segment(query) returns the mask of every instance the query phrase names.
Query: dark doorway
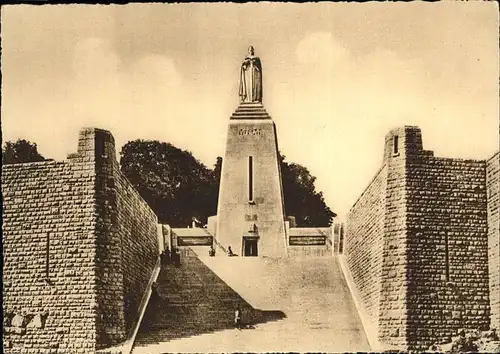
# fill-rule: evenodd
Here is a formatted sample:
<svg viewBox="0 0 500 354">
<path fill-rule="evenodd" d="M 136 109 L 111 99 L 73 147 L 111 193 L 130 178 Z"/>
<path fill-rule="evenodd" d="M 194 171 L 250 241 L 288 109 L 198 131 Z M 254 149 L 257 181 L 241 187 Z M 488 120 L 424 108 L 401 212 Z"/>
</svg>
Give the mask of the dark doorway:
<svg viewBox="0 0 500 354">
<path fill-rule="evenodd" d="M 244 256 L 258 256 L 258 240 L 255 238 L 244 238 Z"/>
</svg>

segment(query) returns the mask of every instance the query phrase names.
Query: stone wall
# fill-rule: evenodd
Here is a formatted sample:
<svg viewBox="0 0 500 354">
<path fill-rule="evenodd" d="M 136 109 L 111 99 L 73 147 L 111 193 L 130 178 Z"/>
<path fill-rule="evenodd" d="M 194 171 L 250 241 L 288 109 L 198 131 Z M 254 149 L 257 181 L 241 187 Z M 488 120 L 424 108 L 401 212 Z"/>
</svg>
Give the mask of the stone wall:
<svg viewBox="0 0 500 354">
<path fill-rule="evenodd" d="M 141 300 L 148 284 L 149 279 L 158 259 L 158 234 L 156 225 L 157 221 L 157 217 L 126 178 L 122 175 L 118 169 L 115 169 L 115 182 L 119 191 L 117 200 L 118 214 L 119 235 L 122 241 L 123 269 L 125 308 L 125 322 L 128 330 L 137 316 Z"/>
<path fill-rule="evenodd" d="M 352 277 L 363 306 L 373 329 L 378 327 L 380 289 L 382 257 L 382 244 L 384 231 L 385 211 L 385 201 L 387 174 L 387 170 L 384 165 L 378 172 L 370 184 L 348 213 L 345 226 L 346 234 L 350 236 L 345 239 L 343 252 Z"/>
<path fill-rule="evenodd" d="M 333 256 L 331 247 L 325 246 L 315 246 L 310 245 L 306 246 L 294 246 L 288 247 L 287 252 L 287 256 L 292 258 L 325 257 L 329 257 Z"/>
<path fill-rule="evenodd" d="M 158 255 L 158 240 L 156 230 L 156 217 L 119 171 L 115 156 L 114 140 L 109 132 L 96 129 L 83 129 L 80 134 L 78 152 L 66 161 L 7 165 L 2 168 L 2 190 L 4 197 L 3 223 L 4 271 L 4 347 L 5 352 L 48 353 L 88 353 L 123 340 L 135 315 Z"/>
<path fill-rule="evenodd" d="M 390 132 L 386 137 L 384 153 L 384 160 L 387 170 L 387 181 L 385 207 L 385 216 L 380 300 L 379 309 L 379 331 L 378 336 L 381 343 L 401 349 L 406 350 L 408 346 L 407 335 L 407 326 L 406 297 L 408 288 L 407 275 L 406 217 L 406 210 L 405 206 L 406 200 L 405 159 L 406 146 L 412 146 L 413 142 L 405 139 L 407 130 L 411 131 L 412 127 L 404 127 Z M 399 149 L 395 148 L 394 136 L 397 136 Z"/>
<path fill-rule="evenodd" d="M 97 339 L 97 349 L 106 347 L 125 339 L 126 333 L 124 305 L 124 282 L 122 270 L 123 260 L 121 249 L 121 240 L 118 234 L 118 211 L 117 207 L 118 191 L 115 187 L 114 172 L 114 164 L 116 159 L 114 145 L 114 140 L 111 134 L 107 131 L 92 129 L 86 129 L 81 132 L 81 137 L 88 135 L 88 142 L 90 153 L 95 152 L 96 193 L 96 225 L 95 230 L 97 254 L 96 261 L 96 286 L 98 319 L 96 323 Z"/>
<path fill-rule="evenodd" d="M 96 312 L 94 306 L 96 299 L 94 288 L 96 281 L 94 260 L 96 256 L 94 228 L 95 224 L 94 216 L 95 207 L 94 190 L 95 178 L 94 165 L 91 158 L 77 158 L 69 161 L 59 162 L 42 162 L 2 166 L 3 218 L 3 277 L 4 349 L 6 353 L 17 352 L 16 348 L 24 348 L 27 353 L 48 353 L 50 349 L 59 353 L 92 352 L 95 346 L 95 340 L 92 336 L 95 331 Z"/>
<path fill-rule="evenodd" d="M 101 130 L 91 130 L 96 136 L 95 142 L 96 160 L 96 181 L 98 217 L 96 231 L 99 241 L 97 245 L 99 252 L 103 257 L 97 259 L 97 270 L 99 302 L 101 321 L 98 321 L 98 339 L 99 347 L 104 347 L 122 341 L 126 336 L 132 324 L 136 318 L 140 303 L 158 258 L 159 251 L 157 227 L 157 217 L 121 172 L 116 157 L 114 138 L 109 132 Z"/>
<path fill-rule="evenodd" d="M 487 228 L 485 162 L 435 157 L 422 154 L 418 154 L 407 159 L 407 211 L 408 279 L 410 283 L 407 298 L 409 329 L 407 334 L 411 347 L 425 350 L 430 344 L 453 336 L 462 328 L 487 330 L 489 323 Z"/>
<path fill-rule="evenodd" d="M 487 161 L 487 172 L 486 179 L 487 183 L 488 223 L 488 248 L 489 270 L 490 303 L 491 309 L 491 327 L 500 331 L 500 241 L 500 229 L 499 212 L 500 204 L 499 199 L 500 191 L 500 177 L 499 168 L 500 156 L 497 152 L 494 156 Z"/>
<path fill-rule="evenodd" d="M 407 126 L 390 131 L 385 139 L 383 167 L 351 210 L 347 217 L 345 243 L 346 262 L 364 305 L 372 320 L 376 316 L 373 309 L 378 307 L 378 339 L 383 346 L 402 350 L 415 349 L 427 349 L 429 344 L 443 341 L 456 334 L 458 328 L 488 329 L 490 312 L 488 282 L 488 223 L 490 239 L 490 266 L 492 253 L 498 252 L 498 236 L 498 181 L 498 156 L 488 162 L 488 184 L 486 180 L 486 161 L 481 161 L 434 157 L 432 151 L 423 150 L 422 137 L 419 127 Z M 370 252 L 380 252 L 381 264 L 374 268 L 372 259 L 379 259 Z M 487 213 L 487 184 L 488 188 L 490 214 Z M 374 283 L 379 289 L 378 299 Z M 385 188 L 385 194 L 376 191 Z M 381 199 L 384 207 L 380 207 Z"/>
</svg>

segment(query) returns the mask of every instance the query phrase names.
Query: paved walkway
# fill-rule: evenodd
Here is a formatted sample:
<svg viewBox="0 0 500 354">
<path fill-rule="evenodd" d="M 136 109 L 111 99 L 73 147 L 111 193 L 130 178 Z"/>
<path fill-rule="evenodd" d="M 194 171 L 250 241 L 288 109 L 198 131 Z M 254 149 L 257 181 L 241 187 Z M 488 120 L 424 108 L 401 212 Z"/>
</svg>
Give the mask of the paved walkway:
<svg viewBox="0 0 500 354">
<path fill-rule="evenodd" d="M 278 321 L 259 324 L 252 328 L 240 330 L 232 329 L 185 338 L 178 339 L 158 344 L 151 344 L 146 347 L 136 347 L 133 353 L 200 352 L 287 352 L 291 351 L 306 352 L 345 352 L 370 351 L 363 328 L 337 260 L 333 258 L 315 258 L 298 260 L 294 259 L 275 260 L 262 258 L 222 257 L 199 257 L 203 262 L 254 307 L 264 310 L 282 310 L 287 317 Z"/>
</svg>

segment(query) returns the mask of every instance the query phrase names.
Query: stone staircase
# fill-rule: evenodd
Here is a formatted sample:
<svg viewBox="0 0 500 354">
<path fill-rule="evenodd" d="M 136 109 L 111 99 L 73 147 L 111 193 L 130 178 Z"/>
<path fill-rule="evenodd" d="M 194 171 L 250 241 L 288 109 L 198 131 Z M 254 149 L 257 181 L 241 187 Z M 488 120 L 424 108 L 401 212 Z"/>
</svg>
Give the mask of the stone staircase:
<svg viewBox="0 0 500 354">
<path fill-rule="evenodd" d="M 283 313 L 276 311 L 261 311 L 252 307 L 240 296 L 204 264 L 190 248 L 184 248 L 181 253 L 181 264 L 179 268 L 172 265 L 163 265 L 157 280 L 159 296 L 151 299 L 136 337 L 132 353 L 149 352 L 151 346 L 180 338 L 185 338 L 227 329 L 234 329 L 234 313 L 237 306 L 241 309 L 243 323 L 249 325 L 279 319 L 284 317 Z"/>
<path fill-rule="evenodd" d="M 241 103 L 233 114 L 232 113 L 231 119 L 271 119 L 270 115 L 266 111 L 261 103 Z"/>
<path fill-rule="evenodd" d="M 246 257 L 207 257 L 207 247 L 187 247 L 182 249 L 181 267 L 177 268 L 172 265 L 163 266 L 157 281 L 159 297 L 150 301 L 136 339 L 132 353 L 203 352 L 351 352 L 372 350 L 337 257 L 288 258 Z M 237 305 L 241 307 L 246 328 L 240 330 L 234 329 L 234 311 Z"/>
<path fill-rule="evenodd" d="M 183 259 L 181 268 L 165 267 L 159 277 L 161 304 L 149 307 L 133 353 L 204 352 L 365 352 L 372 351 L 337 257 L 326 257 L 293 259 L 289 258 L 277 259 L 262 257 L 207 257 L 205 248 L 192 248 L 200 257 Z M 242 304 L 244 321 L 254 323 L 241 331 L 233 328 L 234 304 Z M 170 305 L 166 299 L 171 299 Z"/>
</svg>

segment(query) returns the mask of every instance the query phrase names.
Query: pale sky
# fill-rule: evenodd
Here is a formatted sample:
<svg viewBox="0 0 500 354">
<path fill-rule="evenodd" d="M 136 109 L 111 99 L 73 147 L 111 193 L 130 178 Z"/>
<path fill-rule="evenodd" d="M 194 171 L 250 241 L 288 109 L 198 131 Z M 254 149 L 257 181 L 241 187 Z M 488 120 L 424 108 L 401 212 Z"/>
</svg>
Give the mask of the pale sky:
<svg viewBox="0 0 500 354">
<path fill-rule="evenodd" d="M 238 71 L 249 45 L 254 46 L 263 63 L 264 105 L 277 124 L 279 148 L 288 160 L 304 165 L 317 177 L 316 188 L 324 192 L 327 204 L 342 219 L 373 177 L 381 164 L 385 134 L 393 127 L 411 125 L 421 126 L 425 150 L 434 150 L 437 156 L 486 159 L 499 149 L 498 6 L 490 2 L 454 2 L 434 3 L 413 2 L 409 3 L 325 3 L 295 4 L 279 3 L 237 4 L 134 4 L 115 6 L 80 5 L 2 6 L 1 28 L 2 44 L 2 140 L 27 139 L 37 143 L 42 155 L 59 160 L 76 151 L 79 128 L 87 126 L 109 129 L 115 137 L 118 153 L 127 141 L 140 138 L 165 141 L 188 150 L 210 168 L 223 153 L 229 117 L 238 105 Z"/>
</svg>

